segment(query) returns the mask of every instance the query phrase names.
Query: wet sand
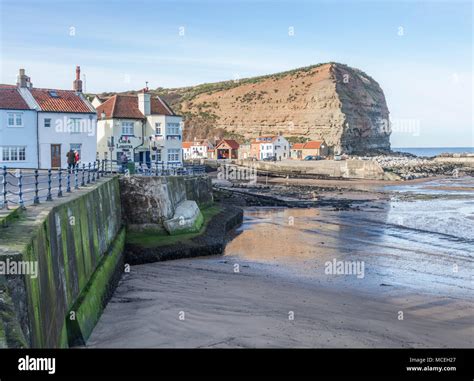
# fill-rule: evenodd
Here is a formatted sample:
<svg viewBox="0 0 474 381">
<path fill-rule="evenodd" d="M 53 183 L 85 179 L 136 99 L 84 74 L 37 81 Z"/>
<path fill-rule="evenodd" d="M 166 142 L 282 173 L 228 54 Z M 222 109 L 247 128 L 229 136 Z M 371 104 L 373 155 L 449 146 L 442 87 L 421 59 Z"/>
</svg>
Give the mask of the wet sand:
<svg viewBox="0 0 474 381">
<path fill-rule="evenodd" d="M 125 275 L 88 342 L 88 347 L 192 347 L 311 347 L 315 348 L 456 347 L 474 347 L 474 285 L 472 281 L 474 270 L 474 240 L 472 195 L 450 190 L 438 197 L 418 200 L 415 196 L 423 196 L 438 192 L 428 188 L 439 185 L 436 181 L 432 183 L 413 182 L 396 197 L 376 197 L 353 208 L 341 210 L 333 207 L 311 208 L 247 208 L 243 225 L 236 231 L 223 256 L 170 261 L 131 267 L 131 273 Z M 326 274 L 327 262 L 335 261 L 364 263 L 364 274 L 360 278 L 353 274 Z M 472 187 L 472 179 L 456 180 L 441 181 L 442 186 L 454 185 Z"/>
<path fill-rule="evenodd" d="M 317 283 L 294 279 L 279 275 L 256 264 L 232 257 L 180 260 L 136 266 L 125 276 L 88 342 L 88 347 L 126 348 L 153 347 L 181 348 L 246 347 L 314 347 L 318 348 L 345 347 L 472 347 L 474 343 L 472 331 L 472 304 L 455 298 L 430 296 L 415 293 L 387 296 L 381 291 L 379 297 L 360 294 L 349 289 L 341 290 L 330 289 Z M 234 273 L 234 263 L 240 263 L 240 273 Z M 400 310 L 404 312 L 403 320 L 398 320 Z M 295 320 L 290 320 L 292 310 Z M 179 319 L 184 311 L 184 320 Z"/>
</svg>

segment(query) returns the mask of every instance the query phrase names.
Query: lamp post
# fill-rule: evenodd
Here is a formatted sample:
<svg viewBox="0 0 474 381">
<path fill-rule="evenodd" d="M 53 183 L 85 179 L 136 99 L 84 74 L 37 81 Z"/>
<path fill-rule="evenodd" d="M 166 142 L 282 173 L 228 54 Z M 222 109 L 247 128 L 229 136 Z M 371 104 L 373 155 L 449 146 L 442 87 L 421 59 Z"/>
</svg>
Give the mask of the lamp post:
<svg viewBox="0 0 474 381">
<path fill-rule="evenodd" d="M 112 160 L 114 148 L 114 137 L 112 136 L 108 138 L 107 143 L 109 149 L 110 155 L 110 170 L 112 174 Z"/>
</svg>

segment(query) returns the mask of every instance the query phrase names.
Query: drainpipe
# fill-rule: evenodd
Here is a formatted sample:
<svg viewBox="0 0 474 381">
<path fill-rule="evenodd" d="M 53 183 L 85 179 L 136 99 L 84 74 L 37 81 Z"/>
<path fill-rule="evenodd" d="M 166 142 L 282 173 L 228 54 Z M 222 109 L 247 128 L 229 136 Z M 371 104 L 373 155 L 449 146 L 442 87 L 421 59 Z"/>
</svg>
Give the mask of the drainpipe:
<svg viewBox="0 0 474 381">
<path fill-rule="evenodd" d="M 143 146 L 144 146 L 145 131 L 146 127 L 145 128 L 146 123 L 146 119 L 145 121 L 142 121 L 142 140 L 141 144 L 138 145 L 132 149 L 133 155 L 133 161 L 135 158 L 135 150 L 140 147 Z M 145 158 L 146 160 L 146 157 Z"/>
<path fill-rule="evenodd" d="M 39 133 L 39 113 L 40 112 L 36 111 L 36 134 L 37 140 L 36 138 L 37 148 L 37 169 L 40 169 L 40 152 Z"/>
</svg>

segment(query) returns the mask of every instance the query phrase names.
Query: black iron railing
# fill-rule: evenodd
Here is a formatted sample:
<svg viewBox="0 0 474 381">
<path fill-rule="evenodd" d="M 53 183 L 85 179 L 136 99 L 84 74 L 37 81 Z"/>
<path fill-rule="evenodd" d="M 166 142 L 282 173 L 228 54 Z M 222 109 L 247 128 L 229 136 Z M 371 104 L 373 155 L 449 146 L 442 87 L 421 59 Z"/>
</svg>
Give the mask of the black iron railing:
<svg viewBox="0 0 474 381">
<path fill-rule="evenodd" d="M 199 175 L 205 173 L 205 167 L 197 165 L 183 165 L 179 163 L 135 163 L 131 162 L 121 163 L 115 160 L 104 160 L 91 163 L 79 165 L 69 169 L 62 169 L 34 170 L 10 168 L 4 167 L 0 169 L 0 209 L 5 209 L 11 206 L 18 206 L 23 208 L 29 204 L 38 204 L 45 201 L 51 201 L 56 198 L 60 198 L 71 192 L 95 183 L 102 177 L 118 174 L 129 175 L 159 176 L 176 175 Z"/>
</svg>

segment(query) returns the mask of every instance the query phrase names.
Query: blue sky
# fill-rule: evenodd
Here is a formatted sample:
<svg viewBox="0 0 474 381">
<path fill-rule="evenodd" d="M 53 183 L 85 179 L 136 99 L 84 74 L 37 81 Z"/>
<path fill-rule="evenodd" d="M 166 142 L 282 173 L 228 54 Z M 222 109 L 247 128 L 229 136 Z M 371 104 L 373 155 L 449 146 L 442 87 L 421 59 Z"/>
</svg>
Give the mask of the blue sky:
<svg viewBox="0 0 474 381">
<path fill-rule="evenodd" d="M 271 73 L 322 62 L 337 61 L 362 69 L 379 82 L 384 90 L 395 129 L 392 138 L 392 146 L 472 146 L 474 142 L 472 110 L 473 100 L 472 49 L 472 2 L 451 1 L 447 2 L 327 1 L 132 1 L 105 0 L 101 1 L 43 1 L 0 0 L 0 83 L 14 83 L 19 66 L 24 67 L 37 87 L 71 88 L 75 65 L 80 65 L 85 78 L 87 92 L 118 91 L 142 88 L 147 80 L 150 87 L 177 87 Z M 295 35 L 290 35 L 289 28 L 293 28 Z"/>
</svg>

